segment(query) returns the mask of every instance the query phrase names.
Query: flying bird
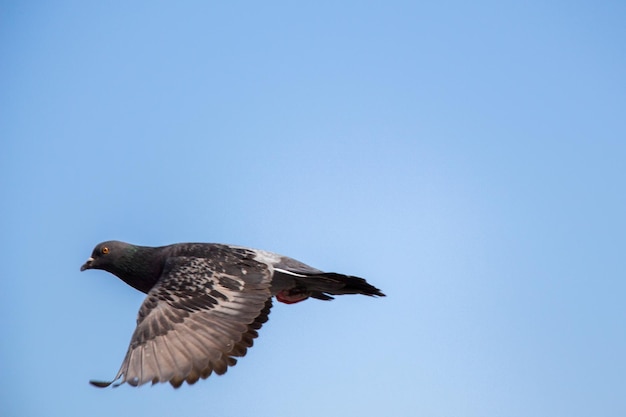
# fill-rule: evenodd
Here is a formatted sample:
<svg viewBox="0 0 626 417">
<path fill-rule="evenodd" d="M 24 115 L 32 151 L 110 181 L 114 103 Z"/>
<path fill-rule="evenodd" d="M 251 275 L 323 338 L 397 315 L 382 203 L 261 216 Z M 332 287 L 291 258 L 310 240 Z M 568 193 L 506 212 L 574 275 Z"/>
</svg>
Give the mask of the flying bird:
<svg viewBox="0 0 626 417">
<path fill-rule="evenodd" d="M 324 272 L 291 258 L 265 251 L 230 245 L 205 243 L 182 243 L 158 247 L 139 246 L 117 241 L 107 241 L 97 245 L 89 258 L 79 270 L 98 269 L 110 272 L 131 286 L 147 295 L 139 310 L 137 324 L 121 367 L 114 379 L 110 382 L 90 381 L 96 387 L 106 387 L 118 381 L 114 386 L 127 383 L 133 386 L 168 382 L 177 389 L 184 382 L 192 384 L 213 374 L 221 375 L 237 362 L 237 357 L 243 357 L 258 335 L 258 331 L 268 319 L 273 297 L 282 303 L 292 304 L 311 298 L 330 301 L 334 295 L 361 294 L 372 296 L 385 296 L 380 290 L 359 277 Z"/>
</svg>

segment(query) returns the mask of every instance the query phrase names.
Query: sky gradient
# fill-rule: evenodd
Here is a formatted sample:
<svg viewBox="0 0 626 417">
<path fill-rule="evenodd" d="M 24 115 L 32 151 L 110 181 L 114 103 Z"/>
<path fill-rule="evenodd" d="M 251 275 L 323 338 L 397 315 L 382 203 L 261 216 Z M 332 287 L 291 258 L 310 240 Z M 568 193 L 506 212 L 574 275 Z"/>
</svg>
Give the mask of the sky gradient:
<svg viewBox="0 0 626 417">
<path fill-rule="evenodd" d="M 0 304 L 1 345 L 0 416 L 110 416 L 114 415 L 307 416 L 626 416 L 626 273 L 626 2 L 324 2 L 94 2 L 62 1 L 0 3 L 0 166 L 2 209 Z M 355 296 L 275 306 L 254 347 L 227 374 L 175 390 L 168 385 L 100 390 L 88 385 L 88 379 L 112 379 L 124 357 L 143 295 L 106 272 L 78 270 L 96 244 L 109 238 L 150 246 L 193 241 L 237 244 L 282 253 L 321 269 L 365 277 L 389 296 L 379 299 Z"/>
</svg>

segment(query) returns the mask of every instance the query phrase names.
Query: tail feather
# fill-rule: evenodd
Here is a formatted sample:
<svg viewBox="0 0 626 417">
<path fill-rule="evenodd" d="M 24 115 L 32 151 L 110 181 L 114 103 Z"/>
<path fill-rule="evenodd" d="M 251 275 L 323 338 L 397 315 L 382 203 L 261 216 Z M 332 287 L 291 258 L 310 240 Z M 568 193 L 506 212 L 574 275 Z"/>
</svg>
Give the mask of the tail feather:
<svg viewBox="0 0 626 417">
<path fill-rule="evenodd" d="M 333 299 L 332 295 L 357 294 L 361 294 L 369 296 L 377 296 L 381 297 L 386 296 L 379 289 L 371 285 L 363 278 L 335 273 L 314 273 L 296 277 L 295 279 L 298 285 L 303 287 L 310 291 L 313 298 L 325 300 Z"/>
</svg>

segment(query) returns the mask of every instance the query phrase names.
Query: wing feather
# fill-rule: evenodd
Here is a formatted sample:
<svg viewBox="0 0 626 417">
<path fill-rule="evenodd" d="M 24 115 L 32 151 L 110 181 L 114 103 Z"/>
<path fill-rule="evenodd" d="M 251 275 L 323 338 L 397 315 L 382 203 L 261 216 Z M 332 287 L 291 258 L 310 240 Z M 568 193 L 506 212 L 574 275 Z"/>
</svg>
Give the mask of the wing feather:
<svg viewBox="0 0 626 417">
<path fill-rule="evenodd" d="M 221 375 L 237 362 L 234 356 L 244 356 L 258 334 L 257 331 L 267 319 L 271 305 L 271 272 L 266 264 L 253 260 L 254 252 L 238 251 L 235 255 L 241 258 L 239 263 L 233 262 L 232 253 L 227 253 L 229 259 L 188 257 L 180 256 L 169 258 L 159 281 L 149 292 L 139 311 L 136 328 L 133 334 L 127 354 L 114 381 L 120 380 L 117 385 L 127 382 L 135 387 L 150 382 L 169 382 L 176 388 L 184 382 L 191 384 L 214 373 Z M 98 386 L 107 386 L 111 383 L 93 382 Z"/>
</svg>

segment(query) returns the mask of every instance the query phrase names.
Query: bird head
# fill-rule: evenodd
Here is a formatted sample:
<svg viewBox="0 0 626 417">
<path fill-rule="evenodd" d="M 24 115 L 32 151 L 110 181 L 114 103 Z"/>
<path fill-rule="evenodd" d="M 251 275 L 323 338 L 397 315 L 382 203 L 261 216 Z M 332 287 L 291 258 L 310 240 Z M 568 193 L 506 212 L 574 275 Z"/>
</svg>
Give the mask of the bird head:
<svg viewBox="0 0 626 417">
<path fill-rule="evenodd" d="M 125 243 L 117 241 L 106 241 L 108 242 L 103 242 L 97 245 L 92 252 L 91 256 L 87 260 L 81 267 L 80 270 L 83 271 L 89 269 L 100 269 L 110 271 L 116 262 L 125 252 L 129 245 Z"/>
</svg>

